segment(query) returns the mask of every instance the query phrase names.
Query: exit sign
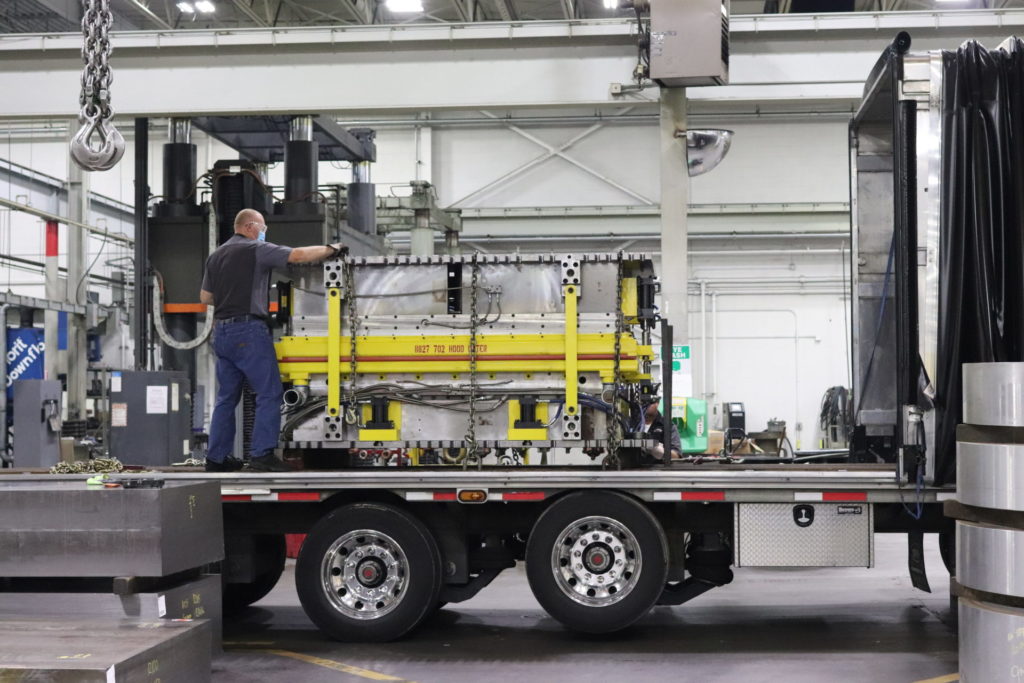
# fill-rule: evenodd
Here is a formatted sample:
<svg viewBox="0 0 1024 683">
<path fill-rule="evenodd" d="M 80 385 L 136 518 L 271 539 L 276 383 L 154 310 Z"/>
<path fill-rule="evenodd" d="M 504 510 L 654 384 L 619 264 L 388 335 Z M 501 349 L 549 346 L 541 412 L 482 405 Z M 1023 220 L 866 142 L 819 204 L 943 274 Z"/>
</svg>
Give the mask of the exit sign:
<svg viewBox="0 0 1024 683">
<path fill-rule="evenodd" d="M 683 371 L 684 361 L 688 361 L 690 358 L 690 349 L 689 345 L 673 345 L 672 350 L 672 368 L 673 372 L 679 372 Z"/>
</svg>

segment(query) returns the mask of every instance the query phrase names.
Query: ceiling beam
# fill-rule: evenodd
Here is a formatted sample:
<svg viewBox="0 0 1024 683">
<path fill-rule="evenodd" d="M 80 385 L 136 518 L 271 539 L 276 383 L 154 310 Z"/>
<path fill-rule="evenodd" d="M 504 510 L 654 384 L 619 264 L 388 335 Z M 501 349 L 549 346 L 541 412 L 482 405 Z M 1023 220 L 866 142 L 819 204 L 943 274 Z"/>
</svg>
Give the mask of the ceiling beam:
<svg viewBox="0 0 1024 683">
<path fill-rule="evenodd" d="M 142 0 L 129 0 L 130 4 L 138 9 L 152 21 L 163 29 L 172 30 L 172 25 L 153 12 Z"/>
<path fill-rule="evenodd" d="M 491 0 L 491 3 L 494 7 L 498 15 L 502 21 L 515 21 L 519 19 L 518 13 L 513 5 L 511 0 Z"/>
<path fill-rule="evenodd" d="M 466 8 L 463 4 L 462 0 L 451 0 L 451 3 L 455 10 L 460 22 L 468 22 L 472 21 L 472 17 L 468 13 Z"/>
<path fill-rule="evenodd" d="M 360 24 L 366 23 L 365 16 L 360 10 L 355 0 L 341 0 L 338 2 L 355 23 Z"/>
<path fill-rule="evenodd" d="M 246 3 L 246 0 L 233 0 L 234 6 L 245 16 L 258 26 L 263 27 L 267 27 L 269 24 L 255 11 Z"/>
</svg>

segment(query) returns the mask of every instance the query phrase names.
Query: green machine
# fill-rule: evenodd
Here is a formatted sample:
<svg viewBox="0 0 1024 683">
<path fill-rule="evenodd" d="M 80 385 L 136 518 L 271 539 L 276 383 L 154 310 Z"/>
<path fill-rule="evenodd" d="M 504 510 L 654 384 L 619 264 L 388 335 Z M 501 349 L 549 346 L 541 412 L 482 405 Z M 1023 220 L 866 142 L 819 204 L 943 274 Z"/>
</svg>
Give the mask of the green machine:
<svg viewBox="0 0 1024 683">
<path fill-rule="evenodd" d="M 705 453 L 708 447 L 707 401 L 693 398 L 672 398 L 672 421 L 675 425 L 680 435 L 682 452 L 686 454 Z"/>
</svg>

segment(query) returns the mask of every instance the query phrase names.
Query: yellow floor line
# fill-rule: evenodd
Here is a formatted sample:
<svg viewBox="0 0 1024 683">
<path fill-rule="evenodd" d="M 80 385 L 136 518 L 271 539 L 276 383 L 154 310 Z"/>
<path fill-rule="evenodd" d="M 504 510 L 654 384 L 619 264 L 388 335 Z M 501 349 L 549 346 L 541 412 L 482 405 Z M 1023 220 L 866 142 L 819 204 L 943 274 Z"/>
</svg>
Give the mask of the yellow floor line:
<svg viewBox="0 0 1024 683">
<path fill-rule="evenodd" d="M 401 683 L 414 683 L 405 679 L 327 659 L 301 653 L 286 650 L 274 649 L 255 649 L 251 651 L 276 655 L 290 658 L 362 678 L 378 681 L 391 681 Z"/>
<path fill-rule="evenodd" d="M 917 681 L 914 683 L 957 683 L 960 677 L 958 673 Z"/>
</svg>

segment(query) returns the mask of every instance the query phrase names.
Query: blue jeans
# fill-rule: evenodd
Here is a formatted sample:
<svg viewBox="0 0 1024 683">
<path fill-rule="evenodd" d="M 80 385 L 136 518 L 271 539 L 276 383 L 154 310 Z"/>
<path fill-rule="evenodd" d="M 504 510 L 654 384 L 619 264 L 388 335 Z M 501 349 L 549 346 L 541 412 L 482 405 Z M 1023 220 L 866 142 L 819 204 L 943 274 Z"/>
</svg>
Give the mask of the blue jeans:
<svg viewBox="0 0 1024 683">
<path fill-rule="evenodd" d="M 236 408 L 241 397 L 244 380 L 248 380 L 249 385 L 256 394 L 256 411 L 251 443 L 253 457 L 261 457 L 277 447 L 279 438 L 281 418 L 282 385 L 270 330 L 264 322 L 256 320 L 219 324 L 214 328 L 213 345 L 216 358 L 217 399 L 211 422 L 208 460 L 221 463 L 233 451 L 236 429 Z"/>
</svg>

